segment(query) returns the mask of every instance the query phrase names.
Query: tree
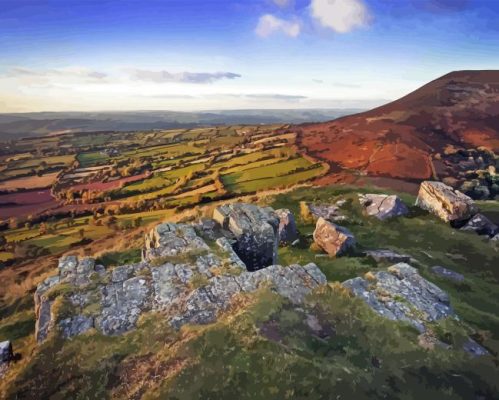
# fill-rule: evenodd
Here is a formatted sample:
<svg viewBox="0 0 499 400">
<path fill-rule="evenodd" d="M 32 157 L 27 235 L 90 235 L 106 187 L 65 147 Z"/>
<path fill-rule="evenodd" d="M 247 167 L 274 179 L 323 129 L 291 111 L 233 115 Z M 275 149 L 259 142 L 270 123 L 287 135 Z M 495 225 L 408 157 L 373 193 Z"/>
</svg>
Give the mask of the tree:
<svg viewBox="0 0 499 400">
<path fill-rule="evenodd" d="M 7 241 L 5 237 L 6 236 L 0 235 L 0 249 L 4 249 L 6 244 L 7 244 Z"/>
</svg>

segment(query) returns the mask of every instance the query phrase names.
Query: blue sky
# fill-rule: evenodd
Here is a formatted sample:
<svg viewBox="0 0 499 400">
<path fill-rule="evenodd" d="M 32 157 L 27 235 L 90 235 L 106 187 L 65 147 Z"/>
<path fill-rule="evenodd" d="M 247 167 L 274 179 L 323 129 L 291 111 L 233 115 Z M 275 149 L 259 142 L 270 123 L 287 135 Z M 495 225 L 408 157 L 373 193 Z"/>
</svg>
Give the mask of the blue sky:
<svg viewBox="0 0 499 400">
<path fill-rule="evenodd" d="M 499 69 L 499 0 L 231 0 L 94 1 L 0 0 L 0 112 L 84 110 L 129 110 L 148 109 L 193 110 L 254 108 L 371 107 L 399 97 L 427 82 L 455 69 Z"/>
</svg>

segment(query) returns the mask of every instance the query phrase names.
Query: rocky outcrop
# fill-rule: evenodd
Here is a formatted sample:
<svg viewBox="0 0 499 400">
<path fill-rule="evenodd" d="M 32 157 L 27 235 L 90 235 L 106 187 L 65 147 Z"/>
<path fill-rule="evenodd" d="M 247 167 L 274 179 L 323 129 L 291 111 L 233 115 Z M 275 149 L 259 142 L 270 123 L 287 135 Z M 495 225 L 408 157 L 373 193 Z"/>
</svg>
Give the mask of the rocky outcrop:
<svg viewBox="0 0 499 400">
<path fill-rule="evenodd" d="M 359 194 L 359 200 L 367 215 L 376 217 L 380 220 L 406 215 L 408 211 L 407 207 L 398 196 L 394 195 L 376 194 Z"/>
<path fill-rule="evenodd" d="M 482 214 L 478 213 L 471 218 L 460 230 L 474 232 L 480 235 L 484 235 L 488 236 L 492 238 L 499 233 L 499 227 Z"/>
<path fill-rule="evenodd" d="M 421 183 L 416 203 L 416 205 L 424 209 L 433 213 L 446 222 L 455 222 L 467 220 L 477 213 L 477 208 L 471 198 L 441 182 L 429 181 L 425 181 Z"/>
<path fill-rule="evenodd" d="M 421 277 L 416 269 L 405 263 L 399 263 L 390 267 L 385 271 L 380 271 L 370 274 L 365 278 L 358 277 L 343 282 L 343 286 L 349 288 L 353 294 L 363 300 L 377 313 L 389 319 L 408 322 L 421 332 L 426 330 L 425 326 L 426 322 L 433 322 L 442 318 L 456 316 L 449 302 L 448 294 L 432 283 Z"/>
<path fill-rule="evenodd" d="M 235 240 L 233 247 L 235 251 L 244 263 L 249 271 L 253 271 L 277 263 L 277 250 L 279 242 L 279 236 L 278 231 L 280 222 L 278 217 L 272 208 L 261 208 L 251 204 L 237 203 L 217 207 L 214 211 L 213 215 L 213 219 L 221 225 L 223 229 L 228 231 L 234 236 Z"/>
<path fill-rule="evenodd" d="M 224 229 L 231 229 L 230 238 L 221 235 L 210 247 L 190 224 L 160 224 L 145 236 L 144 261 L 137 264 L 119 266 L 109 270 L 97 265 L 93 259 L 87 258 L 65 257 L 60 260 L 57 275 L 49 278 L 39 285 L 35 294 L 37 325 L 36 339 L 40 342 L 46 339 L 50 331 L 57 329 L 63 338 L 71 338 L 94 328 L 106 335 L 121 334 L 134 328 L 140 315 L 149 311 L 159 312 L 177 329 L 186 324 L 205 324 L 215 321 L 219 314 L 227 310 L 236 295 L 252 292 L 263 286 L 268 286 L 284 297 L 297 304 L 303 302 L 307 294 L 317 286 L 326 284 L 326 278 L 315 264 L 282 266 L 273 265 L 251 272 L 238 255 L 235 246 L 242 237 L 256 231 L 261 237 L 257 239 L 255 248 L 246 248 L 246 254 L 253 250 L 255 259 L 268 259 L 268 248 L 273 250 L 277 240 L 277 218 L 273 220 L 273 211 L 243 206 L 244 212 L 238 206 L 229 209 L 229 221 L 221 221 Z M 57 302 L 66 304 L 63 313 L 53 305 Z M 258 230 L 257 223 L 269 225 Z M 264 256 L 260 257 L 258 251 L 265 252 Z M 245 239 L 244 243 L 255 243 Z"/>
<path fill-rule="evenodd" d="M 402 262 L 407 263 L 411 261 L 411 256 L 404 254 L 400 254 L 388 249 L 380 249 L 376 250 L 371 250 L 365 251 L 365 255 L 372 258 L 377 262 L 398 263 Z"/>
<path fill-rule="evenodd" d="M 92 293 L 85 288 L 92 285 L 96 279 L 103 276 L 106 272 L 103 266 L 95 264 L 95 260 L 91 258 L 83 258 L 79 260 L 76 256 L 68 256 L 60 259 L 58 266 L 58 274 L 48 278 L 39 285 L 36 290 L 34 296 L 36 322 L 35 325 L 35 337 L 38 342 L 44 341 L 50 331 L 56 323 L 53 307 L 54 302 L 57 297 L 57 293 L 51 293 L 51 289 L 63 283 L 66 287 L 71 287 L 76 288 L 67 297 L 67 301 L 74 307 L 81 310 L 91 302 Z M 84 332 L 94 326 L 94 319 L 80 315 L 75 315 L 60 322 L 63 327 L 63 336 L 70 337 Z"/>
<path fill-rule="evenodd" d="M 328 221 L 321 217 L 317 221 L 313 236 L 315 243 L 327 253 L 330 255 L 335 256 L 340 255 L 356 244 L 356 242 L 352 233 L 347 229 Z"/>
<path fill-rule="evenodd" d="M 298 231 L 296 225 L 295 219 L 291 211 L 287 209 L 279 209 L 275 211 L 279 219 L 279 229 L 278 227 L 279 240 L 281 244 L 286 244 L 293 243 L 298 237 Z"/>
<path fill-rule="evenodd" d="M 461 282 L 465 280 L 463 275 L 451 270 L 441 266 L 433 266 L 431 269 L 432 273 L 433 273 L 439 277 L 442 278 L 457 282 Z"/>
</svg>

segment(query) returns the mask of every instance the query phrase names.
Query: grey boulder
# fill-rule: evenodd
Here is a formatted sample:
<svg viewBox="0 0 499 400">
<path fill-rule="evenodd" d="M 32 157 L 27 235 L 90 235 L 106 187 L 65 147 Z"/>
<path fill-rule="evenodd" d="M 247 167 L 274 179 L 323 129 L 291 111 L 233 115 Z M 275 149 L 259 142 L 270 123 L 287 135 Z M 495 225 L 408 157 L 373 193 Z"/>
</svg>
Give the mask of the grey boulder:
<svg viewBox="0 0 499 400">
<path fill-rule="evenodd" d="M 359 194 L 359 200 L 367 215 L 376 217 L 380 220 L 406 215 L 409 212 L 406 206 L 399 197 L 395 195 L 377 194 Z"/>
</svg>

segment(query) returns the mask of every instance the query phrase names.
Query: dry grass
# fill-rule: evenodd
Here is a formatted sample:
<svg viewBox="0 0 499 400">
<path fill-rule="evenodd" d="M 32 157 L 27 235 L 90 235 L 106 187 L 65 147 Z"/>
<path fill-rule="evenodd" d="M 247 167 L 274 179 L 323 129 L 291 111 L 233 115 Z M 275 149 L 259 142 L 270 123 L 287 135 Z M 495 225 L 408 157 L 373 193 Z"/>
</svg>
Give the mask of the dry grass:
<svg viewBox="0 0 499 400">
<path fill-rule="evenodd" d="M 6 190 L 29 189 L 39 189 L 48 187 L 52 185 L 55 181 L 59 173 L 58 171 L 53 173 L 44 175 L 39 177 L 37 176 L 32 176 L 14 179 L 9 180 L 0 182 L 0 190 Z"/>
</svg>

